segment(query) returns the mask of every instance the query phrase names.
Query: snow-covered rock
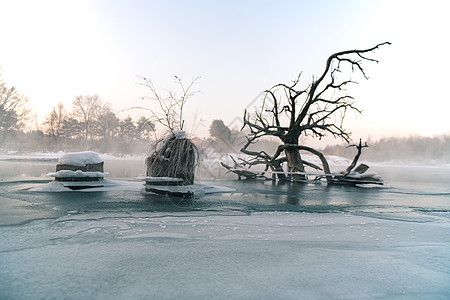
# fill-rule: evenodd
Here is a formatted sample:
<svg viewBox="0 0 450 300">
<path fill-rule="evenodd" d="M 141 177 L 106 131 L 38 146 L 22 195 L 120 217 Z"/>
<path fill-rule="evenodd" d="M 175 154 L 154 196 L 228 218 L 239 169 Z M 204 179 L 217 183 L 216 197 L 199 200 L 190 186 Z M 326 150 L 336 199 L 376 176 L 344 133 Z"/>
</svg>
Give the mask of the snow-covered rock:
<svg viewBox="0 0 450 300">
<path fill-rule="evenodd" d="M 80 152 L 68 153 L 64 155 L 59 158 L 58 163 L 56 167 L 56 173 L 49 173 L 48 176 L 53 176 L 58 181 L 93 181 L 104 180 L 102 179 L 109 174 L 103 172 L 103 161 L 98 153 L 90 151 L 85 152 Z"/>
<path fill-rule="evenodd" d="M 98 153 L 91 151 L 86 151 L 84 152 L 79 152 L 67 153 L 61 156 L 58 161 L 58 164 L 66 165 L 81 166 L 85 166 L 89 164 L 95 164 L 102 163 L 103 161 Z"/>
</svg>

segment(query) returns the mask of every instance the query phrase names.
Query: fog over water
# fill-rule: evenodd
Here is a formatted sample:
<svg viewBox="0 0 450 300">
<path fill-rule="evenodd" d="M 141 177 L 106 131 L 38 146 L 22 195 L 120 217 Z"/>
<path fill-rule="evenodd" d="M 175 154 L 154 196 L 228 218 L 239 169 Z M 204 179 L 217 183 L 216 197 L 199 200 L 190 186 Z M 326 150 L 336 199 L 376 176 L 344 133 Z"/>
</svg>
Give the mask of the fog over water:
<svg viewBox="0 0 450 300">
<path fill-rule="evenodd" d="M 0 161 L 0 287 L 0 299 L 86 298 L 111 299 L 173 298 L 196 299 L 242 299 L 271 298 L 294 299 L 373 299 L 378 298 L 401 299 L 447 299 L 450 294 L 450 166 L 370 164 L 371 169 L 384 177 L 385 186 L 356 187 L 319 184 L 282 184 L 270 181 L 238 181 L 234 174 L 228 174 L 211 164 L 209 171 L 199 175 L 195 182 L 234 188 L 234 193 L 208 194 L 196 199 L 186 200 L 164 196 L 145 196 L 140 193 L 142 182 L 133 182 L 134 178 L 143 174 L 145 167 L 142 159 L 105 159 L 105 171 L 110 173 L 110 179 L 129 183 L 127 187 L 102 192 L 80 191 L 50 193 L 30 191 L 51 181 L 45 174 L 54 171 L 56 160 Z M 343 170 L 345 166 L 332 166 L 333 171 Z"/>
</svg>

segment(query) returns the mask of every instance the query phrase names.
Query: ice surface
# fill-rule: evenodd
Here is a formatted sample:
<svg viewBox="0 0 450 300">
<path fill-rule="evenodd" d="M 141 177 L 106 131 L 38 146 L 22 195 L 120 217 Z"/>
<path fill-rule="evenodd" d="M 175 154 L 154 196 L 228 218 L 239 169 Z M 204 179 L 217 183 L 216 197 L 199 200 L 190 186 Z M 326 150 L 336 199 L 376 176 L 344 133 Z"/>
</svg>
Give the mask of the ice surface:
<svg viewBox="0 0 450 300">
<path fill-rule="evenodd" d="M 172 193 L 182 193 L 191 192 L 195 198 L 200 197 L 206 194 L 221 193 L 229 193 L 237 191 L 231 188 L 220 186 L 216 186 L 204 184 L 195 184 L 183 186 L 174 186 L 152 185 L 147 184 L 145 189 L 141 189 L 141 193 L 147 195 L 151 195 L 153 192 L 147 192 L 146 189 L 153 189 L 163 192 L 164 191 Z"/>
<path fill-rule="evenodd" d="M 95 152 L 91 151 L 88 151 L 84 152 L 79 152 L 67 153 L 61 156 L 58 161 L 58 164 L 61 164 L 77 166 L 84 166 L 88 164 L 94 164 L 101 163 L 102 161 L 99 154 Z"/>
<path fill-rule="evenodd" d="M 53 221 L 49 220 L 36 221 L 20 227 L 3 227 L 0 231 L 0 259 L 2 263 L 0 270 L 1 299 L 82 298 L 113 299 L 357 299 L 447 299 L 450 295 L 450 224 L 436 221 L 422 223 L 398 220 L 378 219 L 344 213 L 323 213 L 262 212 L 250 213 L 192 212 L 164 213 L 106 213 L 70 214 Z"/>
<path fill-rule="evenodd" d="M 141 195 L 142 181 L 101 180 L 103 186 L 81 192 L 68 190 L 64 183 L 20 178 L 13 181 L 0 180 L 0 250 L 0 299 L 325 299 L 450 299 L 450 205 L 450 168 L 413 166 L 405 167 L 378 166 L 375 170 L 390 182 L 388 186 L 365 188 L 341 186 L 279 184 L 268 181 L 222 180 L 197 180 L 209 188 L 222 185 L 237 191 L 220 194 L 206 194 L 198 199 L 182 201 L 167 196 Z M 96 185 L 100 182 L 76 183 L 82 184 Z M 43 169 L 40 161 L 36 167 Z"/>
<path fill-rule="evenodd" d="M 109 180 L 105 179 L 100 181 L 78 181 L 74 182 L 54 181 L 48 183 L 35 186 L 29 189 L 30 192 L 94 192 L 117 191 L 139 191 L 143 186 L 142 182 L 125 181 Z M 75 191 L 69 188 L 71 186 L 101 186 L 96 188 L 83 189 Z"/>
<path fill-rule="evenodd" d="M 79 181 L 73 182 L 55 181 L 35 186 L 29 189 L 30 192 L 66 192 L 70 191 L 77 192 L 95 192 L 118 191 L 132 191 L 141 192 L 144 186 L 143 181 L 131 181 L 109 180 L 105 179 L 100 181 L 91 181 L 87 182 Z M 166 188 L 172 191 L 187 190 L 185 189 L 196 191 L 196 195 L 200 196 L 204 194 L 225 193 L 230 193 L 237 190 L 231 188 L 222 186 L 205 184 L 194 184 L 187 186 L 164 186 L 158 185 L 154 188 L 162 189 Z M 75 191 L 71 190 L 68 186 L 96 186 L 95 188 L 83 189 Z"/>
</svg>

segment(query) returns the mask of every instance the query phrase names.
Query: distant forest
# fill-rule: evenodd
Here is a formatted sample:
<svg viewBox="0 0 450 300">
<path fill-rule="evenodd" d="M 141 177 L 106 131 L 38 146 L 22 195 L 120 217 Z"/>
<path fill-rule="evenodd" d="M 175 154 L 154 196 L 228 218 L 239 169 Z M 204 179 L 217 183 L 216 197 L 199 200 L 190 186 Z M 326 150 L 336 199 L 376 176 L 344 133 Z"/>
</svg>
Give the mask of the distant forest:
<svg viewBox="0 0 450 300">
<path fill-rule="evenodd" d="M 377 141 L 367 141 L 368 147 L 363 149 L 361 159 L 364 160 L 378 162 L 394 162 L 417 163 L 450 163 L 450 135 L 447 134 L 430 137 L 419 136 L 399 137 L 393 137 L 383 138 Z M 328 146 L 323 149 L 323 153 L 327 155 L 335 155 L 349 158 L 353 157 L 356 151 L 354 147 L 347 148 L 349 145 L 342 144 L 338 145 Z"/>
<path fill-rule="evenodd" d="M 129 116 L 123 119 L 119 118 L 108 103 L 103 102 L 98 95 L 81 95 L 74 98 L 69 109 L 60 103 L 53 107 L 52 111 L 46 115 L 43 121 L 39 123 L 29 107 L 29 100 L 14 87 L 9 87 L 3 80 L 0 73 L 0 152 L 5 153 L 9 151 L 19 152 L 43 152 L 91 150 L 103 153 L 120 154 L 127 154 L 139 152 L 147 152 L 149 148 L 149 143 L 154 135 L 154 124 L 149 118 L 142 116 L 138 120 L 134 120 Z"/>
</svg>

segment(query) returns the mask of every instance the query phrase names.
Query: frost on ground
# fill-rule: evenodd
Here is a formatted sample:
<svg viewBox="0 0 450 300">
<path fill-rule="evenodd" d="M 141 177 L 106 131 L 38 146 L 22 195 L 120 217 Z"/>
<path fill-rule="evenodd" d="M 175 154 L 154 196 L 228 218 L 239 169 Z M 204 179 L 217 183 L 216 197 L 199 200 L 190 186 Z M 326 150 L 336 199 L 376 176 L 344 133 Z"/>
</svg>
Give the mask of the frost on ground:
<svg viewBox="0 0 450 300">
<path fill-rule="evenodd" d="M 0 232 L 0 282 L 2 299 L 29 299 L 52 298 L 143 299 L 345 299 L 447 299 L 450 295 L 450 226 L 448 213 L 419 215 L 414 219 L 396 219 L 374 218 L 370 215 L 359 216 L 347 213 L 307 213 L 259 212 L 250 214 L 214 211 L 115 213 L 98 213 L 78 214 L 76 211 L 58 219 L 35 221 L 22 226 L 1 227 Z"/>
</svg>

